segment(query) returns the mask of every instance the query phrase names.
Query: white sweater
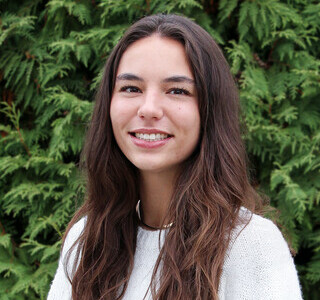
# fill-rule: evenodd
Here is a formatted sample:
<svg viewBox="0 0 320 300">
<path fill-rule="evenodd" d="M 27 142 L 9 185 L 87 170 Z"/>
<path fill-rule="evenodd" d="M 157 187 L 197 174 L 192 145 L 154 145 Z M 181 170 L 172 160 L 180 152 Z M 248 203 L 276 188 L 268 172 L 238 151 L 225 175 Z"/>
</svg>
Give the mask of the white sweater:
<svg viewBox="0 0 320 300">
<path fill-rule="evenodd" d="M 269 220 L 253 214 L 251 221 L 245 228 L 238 226 L 233 233 L 233 240 L 229 247 L 224 265 L 219 288 L 219 300 L 298 300 L 302 299 L 297 272 L 286 242 L 278 228 Z M 137 246 L 134 259 L 134 266 L 125 295 L 123 300 L 142 300 L 148 288 L 154 266 L 159 254 L 159 231 L 151 231 L 138 227 Z M 71 286 L 64 272 L 63 259 L 66 252 L 81 233 L 86 221 L 82 219 L 72 227 L 67 237 L 65 245 L 60 258 L 58 268 L 50 289 L 47 300 L 71 300 Z M 240 213 L 249 215 L 249 211 L 242 208 Z M 163 243 L 165 230 L 161 238 Z M 149 291 L 147 299 L 151 299 Z"/>
</svg>

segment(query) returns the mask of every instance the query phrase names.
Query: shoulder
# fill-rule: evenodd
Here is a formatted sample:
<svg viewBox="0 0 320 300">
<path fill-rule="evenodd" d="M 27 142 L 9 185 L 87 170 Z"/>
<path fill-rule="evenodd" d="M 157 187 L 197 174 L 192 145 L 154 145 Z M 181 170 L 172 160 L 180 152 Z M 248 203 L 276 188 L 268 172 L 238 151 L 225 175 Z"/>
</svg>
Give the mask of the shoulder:
<svg viewBox="0 0 320 300">
<path fill-rule="evenodd" d="M 65 240 L 63 246 L 61 250 L 60 258 L 59 262 L 70 277 L 71 278 L 79 263 L 79 260 L 81 256 L 81 249 L 78 256 L 77 254 L 78 250 L 78 240 L 82 233 L 85 227 L 87 218 L 84 217 L 74 224 L 66 234 Z"/>
<path fill-rule="evenodd" d="M 61 253 L 58 265 L 58 267 L 51 285 L 50 290 L 48 294 L 47 300 L 67 300 L 71 299 L 71 295 L 72 291 L 70 282 L 69 280 L 72 276 L 72 271 L 76 256 L 76 245 L 70 254 L 70 258 L 67 262 L 67 253 L 76 242 L 80 236 L 85 226 L 86 218 L 84 217 L 74 224 L 71 228 L 67 234 Z M 66 267 L 66 262 L 68 264 Z"/>
<path fill-rule="evenodd" d="M 86 222 L 87 218 L 85 217 L 83 217 L 71 227 L 67 234 L 65 238 L 65 241 L 62 250 L 61 256 L 65 256 L 65 255 L 68 251 L 78 239 L 82 233 L 84 229 Z"/>
<path fill-rule="evenodd" d="M 237 295 L 242 295 L 244 299 L 302 299 L 297 272 L 289 248 L 278 227 L 271 221 L 258 215 L 252 213 L 245 208 L 241 208 L 239 216 L 248 221 L 247 224 L 237 226 L 232 233 L 230 244 L 227 252 L 223 269 L 222 280 L 222 285 L 228 283 L 228 291 L 225 293 L 231 295 L 237 289 Z M 232 299 L 232 297 L 228 298 L 221 297 L 221 299 Z"/>
<path fill-rule="evenodd" d="M 276 225 L 272 221 L 268 219 L 252 213 L 252 212 L 244 208 L 240 208 L 239 216 L 244 222 L 244 224 L 238 225 L 232 233 L 231 241 L 230 245 L 229 250 L 233 252 L 237 250 L 241 252 L 244 250 L 249 250 L 253 252 L 258 251 L 265 250 L 271 247 L 274 251 L 281 250 L 286 250 L 287 253 L 290 253 L 288 246 L 280 231 Z M 254 247 L 251 246 L 258 246 Z"/>
<path fill-rule="evenodd" d="M 288 246 L 280 231 L 274 223 L 268 219 L 252 213 L 248 210 L 241 208 L 239 215 L 245 222 L 245 224 L 238 225 L 232 232 L 230 244 L 226 256 L 226 268 L 231 268 L 235 267 L 235 263 L 239 268 L 239 260 L 245 271 L 246 267 L 246 264 L 250 264 L 252 269 L 252 264 L 254 264 L 255 268 L 276 267 L 275 263 L 277 260 L 283 262 L 283 259 L 292 260 Z"/>
</svg>

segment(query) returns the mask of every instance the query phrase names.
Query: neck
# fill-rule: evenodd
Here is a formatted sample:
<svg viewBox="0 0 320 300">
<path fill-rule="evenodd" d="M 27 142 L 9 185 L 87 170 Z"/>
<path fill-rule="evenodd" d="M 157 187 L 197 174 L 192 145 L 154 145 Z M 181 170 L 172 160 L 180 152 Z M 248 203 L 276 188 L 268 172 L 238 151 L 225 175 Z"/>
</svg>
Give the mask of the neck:
<svg viewBox="0 0 320 300">
<path fill-rule="evenodd" d="M 142 215 L 143 223 L 152 227 L 156 228 L 160 228 L 162 224 L 168 224 L 172 221 L 165 219 L 166 212 L 170 202 L 172 196 L 174 183 L 176 178 L 175 172 L 157 173 L 153 173 L 144 171 L 140 173 L 140 196 L 141 204 L 140 208 Z"/>
</svg>

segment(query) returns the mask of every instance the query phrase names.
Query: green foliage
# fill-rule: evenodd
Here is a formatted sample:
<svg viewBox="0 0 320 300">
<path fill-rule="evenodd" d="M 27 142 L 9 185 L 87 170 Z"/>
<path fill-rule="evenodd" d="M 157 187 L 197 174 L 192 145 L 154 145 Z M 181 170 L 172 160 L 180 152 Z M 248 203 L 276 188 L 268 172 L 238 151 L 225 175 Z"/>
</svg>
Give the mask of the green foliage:
<svg viewBox="0 0 320 300">
<path fill-rule="evenodd" d="M 56 268 L 64 229 L 84 196 L 84 181 L 77 167 L 86 127 L 91 115 L 94 92 L 101 77 L 102 67 L 108 55 L 127 27 L 142 16 L 157 13 L 176 13 L 190 17 L 208 31 L 221 46 L 225 53 L 239 87 L 247 131 L 245 137 L 255 180 L 259 189 L 270 197 L 272 205 L 281 212 L 280 222 L 287 229 L 285 233 L 298 253 L 295 259 L 306 299 L 319 299 L 320 264 L 320 108 L 318 99 L 320 94 L 319 56 L 320 4 L 311 0 L 258 0 L 254 1 L 222 0 L 218 1 L 200 0 L 94 0 L 53 0 L 49 1 L 37 0 L 17 1 L 1 0 L 0 5 L 1 14 L 0 25 L 0 87 L 1 91 L 0 114 L 0 293 L 0 299 L 45 299 Z"/>
</svg>

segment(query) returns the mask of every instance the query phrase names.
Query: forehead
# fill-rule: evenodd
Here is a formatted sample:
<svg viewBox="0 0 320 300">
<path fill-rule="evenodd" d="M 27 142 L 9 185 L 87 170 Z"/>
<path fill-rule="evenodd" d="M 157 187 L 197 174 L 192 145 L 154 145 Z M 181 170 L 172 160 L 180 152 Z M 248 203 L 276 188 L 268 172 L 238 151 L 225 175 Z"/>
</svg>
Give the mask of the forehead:
<svg viewBox="0 0 320 300">
<path fill-rule="evenodd" d="M 117 74 L 126 73 L 133 73 L 142 76 L 145 74 L 147 76 L 152 75 L 153 77 L 170 76 L 179 74 L 193 78 L 193 76 L 189 62 L 183 45 L 179 42 L 175 40 L 157 35 L 152 35 L 152 36 L 141 39 L 131 44 L 123 54 L 120 61 Z"/>
</svg>

